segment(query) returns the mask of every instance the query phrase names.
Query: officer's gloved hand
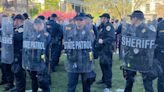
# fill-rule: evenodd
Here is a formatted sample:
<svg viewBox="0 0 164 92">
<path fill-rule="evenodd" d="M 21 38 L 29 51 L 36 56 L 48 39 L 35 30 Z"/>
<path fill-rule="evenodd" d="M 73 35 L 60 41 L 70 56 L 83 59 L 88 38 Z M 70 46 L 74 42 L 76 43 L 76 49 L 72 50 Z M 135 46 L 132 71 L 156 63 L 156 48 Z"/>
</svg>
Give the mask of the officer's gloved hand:
<svg viewBox="0 0 164 92">
<path fill-rule="evenodd" d="M 126 80 L 128 76 L 128 75 L 126 70 L 123 69 L 123 76 Z"/>
<path fill-rule="evenodd" d="M 127 76 L 127 71 L 123 68 L 123 64 L 122 66 L 121 64 L 120 69 L 121 70 L 123 71 L 123 77 L 126 79 L 128 75 Z"/>
</svg>

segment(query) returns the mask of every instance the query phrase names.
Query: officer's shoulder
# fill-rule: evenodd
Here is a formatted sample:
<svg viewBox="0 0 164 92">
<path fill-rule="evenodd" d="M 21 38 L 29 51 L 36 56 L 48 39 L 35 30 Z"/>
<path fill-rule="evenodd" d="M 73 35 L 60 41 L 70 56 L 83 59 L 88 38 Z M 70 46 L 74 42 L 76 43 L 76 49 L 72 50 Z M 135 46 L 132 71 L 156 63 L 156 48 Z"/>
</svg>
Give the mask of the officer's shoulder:
<svg viewBox="0 0 164 92">
<path fill-rule="evenodd" d="M 55 22 L 55 25 L 58 27 L 62 26 L 58 23 L 56 22 Z"/>
<path fill-rule="evenodd" d="M 164 20 L 162 20 L 162 21 L 158 23 L 158 27 L 164 27 Z"/>
<path fill-rule="evenodd" d="M 164 21 L 163 19 L 160 23 L 159 21 L 159 24 L 163 24 L 164 26 Z"/>
<path fill-rule="evenodd" d="M 153 25 L 146 25 L 145 28 L 146 30 L 156 32 L 156 27 Z"/>
<path fill-rule="evenodd" d="M 108 24 L 107 22 L 107 26 L 109 26 L 114 29 L 114 28 L 113 24 L 109 22 Z"/>
<path fill-rule="evenodd" d="M 48 32 L 44 32 L 44 34 L 47 38 L 49 35 L 49 33 Z"/>
</svg>

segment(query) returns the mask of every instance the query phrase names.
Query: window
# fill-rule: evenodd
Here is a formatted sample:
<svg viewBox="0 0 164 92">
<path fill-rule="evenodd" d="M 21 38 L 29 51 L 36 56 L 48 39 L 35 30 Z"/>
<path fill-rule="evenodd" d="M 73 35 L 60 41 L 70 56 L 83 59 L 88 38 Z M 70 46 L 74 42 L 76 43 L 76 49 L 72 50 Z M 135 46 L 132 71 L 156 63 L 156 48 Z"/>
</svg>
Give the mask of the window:
<svg viewBox="0 0 164 92">
<path fill-rule="evenodd" d="M 150 4 L 146 4 L 146 12 L 150 12 Z"/>
</svg>

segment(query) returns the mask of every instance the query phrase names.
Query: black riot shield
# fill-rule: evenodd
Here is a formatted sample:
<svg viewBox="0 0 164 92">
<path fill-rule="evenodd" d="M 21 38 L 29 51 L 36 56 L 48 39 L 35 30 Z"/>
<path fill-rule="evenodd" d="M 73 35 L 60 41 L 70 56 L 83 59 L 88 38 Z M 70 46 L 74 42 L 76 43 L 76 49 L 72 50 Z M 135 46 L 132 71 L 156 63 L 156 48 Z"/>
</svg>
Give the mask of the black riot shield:
<svg viewBox="0 0 164 92">
<path fill-rule="evenodd" d="M 14 34 L 13 29 L 13 20 L 12 19 L 8 17 L 4 17 L 2 20 L 2 31 L 1 46 L 1 62 L 7 64 L 11 64 L 13 61 L 14 56 L 13 41 L 13 32 Z"/>
<path fill-rule="evenodd" d="M 151 28 L 145 24 L 144 23 L 137 27 L 134 26 L 126 23 L 123 23 L 122 30 L 122 38 L 121 47 L 123 58 L 123 67 L 126 69 L 134 71 L 144 72 L 148 72 L 151 68 L 153 63 L 153 59 L 155 46 L 156 32 L 155 28 Z"/>
</svg>

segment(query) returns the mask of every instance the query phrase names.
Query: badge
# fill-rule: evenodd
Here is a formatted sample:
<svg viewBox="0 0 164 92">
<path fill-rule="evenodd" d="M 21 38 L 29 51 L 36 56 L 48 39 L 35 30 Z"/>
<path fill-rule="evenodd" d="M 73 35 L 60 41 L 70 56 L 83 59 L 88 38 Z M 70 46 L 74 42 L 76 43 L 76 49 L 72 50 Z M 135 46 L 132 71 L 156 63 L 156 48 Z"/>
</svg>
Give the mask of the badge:
<svg viewBox="0 0 164 92">
<path fill-rule="evenodd" d="M 41 35 L 40 34 L 36 37 L 39 38 L 40 38 Z"/>
<path fill-rule="evenodd" d="M 15 29 L 16 32 L 18 32 L 18 29 Z"/>
<path fill-rule="evenodd" d="M 82 35 L 85 35 L 86 32 L 83 30 Z"/>
<path fill-rule="evenodd" d="M 23 28 L 19 28 L 18 31 L 20 33 L 22 33 L 24 31 Z"/>
<path fill-rule="evenodd" d="M 144 29 L 143 28 L 142 33 L 145 33 L 146 31 L 146 29 Z"/>
<path fill-rule="evenodd" d="M 110 31 L 111 29 L 110 25 L 109 27 L 108 25 L 106 28 L 107 31 Z"/>
<path fill-rule="evenodd" d="M 73 68 L 77 68 L 77 64 L 75 62 L 73 65 Z"/>
<path fill-rule="evenodd" d="M 133 53 L 138 54 L 139 53 L 139 49 L 136 48 L 132 50 L 135 52 Z"/>
<path fill-rule="evenodd" d="M 70 29 L 71 31 L 71 27 L 66 26 L 68 27 L 64 28 L 69 31 Z"/>
</svg>

